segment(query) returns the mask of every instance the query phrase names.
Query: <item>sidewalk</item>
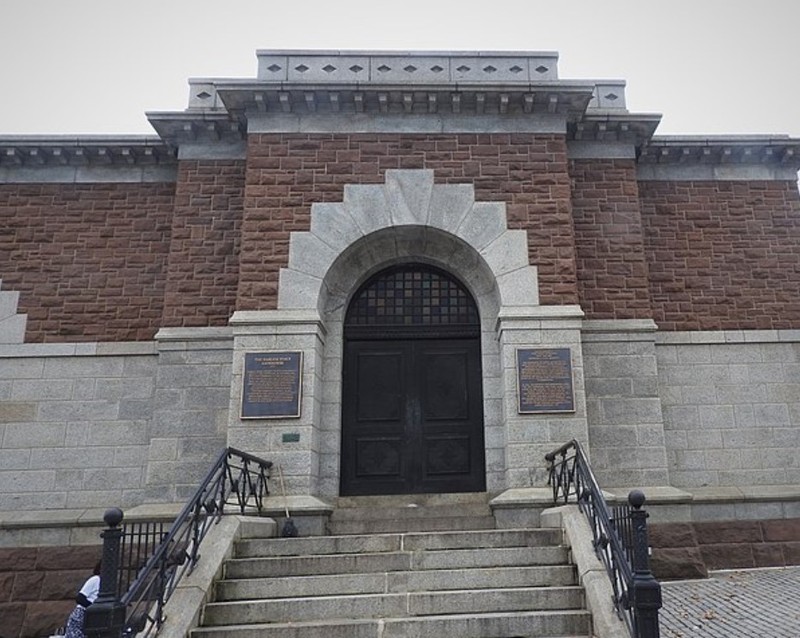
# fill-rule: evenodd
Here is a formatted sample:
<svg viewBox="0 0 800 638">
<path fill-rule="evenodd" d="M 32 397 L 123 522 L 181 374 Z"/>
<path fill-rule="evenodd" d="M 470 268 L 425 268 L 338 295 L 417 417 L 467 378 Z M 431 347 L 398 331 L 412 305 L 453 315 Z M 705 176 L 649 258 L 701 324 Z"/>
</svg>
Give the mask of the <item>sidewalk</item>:
<svg viewBox="0 0 800 638">
<path fill-rule="evenodd" d="M 800 567 L 777 568 L 712 572 L 709 579 L 702 580 L 662 582 L 663 607 L 660 612 L 661 638 L 800 638 Z"/>
</svg>

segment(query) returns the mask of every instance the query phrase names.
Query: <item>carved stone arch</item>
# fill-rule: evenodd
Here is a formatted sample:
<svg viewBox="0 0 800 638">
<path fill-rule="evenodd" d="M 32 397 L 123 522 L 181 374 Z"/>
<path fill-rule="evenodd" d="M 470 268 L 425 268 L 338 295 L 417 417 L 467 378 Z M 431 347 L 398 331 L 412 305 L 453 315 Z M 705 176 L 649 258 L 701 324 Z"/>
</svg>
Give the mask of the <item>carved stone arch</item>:
<svg viewBox="0 0 800 638">
<path fill-rule="evenodd" d="M 329 305 L 329 297 L 339 284 L 334 277 L 336 262 L 345 258 L 350 249 L 363 239 L 370 238 L 363 255 L 371 254 L 385 263 L 392 259 L 411 258 L 420 252 L 420 241 L 431 237 L 436 240 L 449 235 L 458 240 L 453 245 L 467 246 L 494 283 L 499 304 L 503 306 L 538 306 L 538 288 L 536 268 L 529 264 L 526 231 L 508 229 L 504 202 L 475 202 L 472 184 L 435 185 L 432 170 L 388 170 L 383 185 L 346 185 L 342 203 L 317 203 L 312 206 L 310 231 L 291 233 L 288 267 L 280 271 L 278 309 L 316 310 L 323 316 Z M 407 227 L 423 228 L 422 235 L 418 231 L 406 232 Z M 437 257 L 444 262 L 447 258 L 446 250 Z"/>
<path fill-rule="evenodd" d="M 379 270 L 398 263 L 428 263 L 452 273 L 468 287 L 478 306 L 481 322 L 481 350 L 487 490 L 493 491 L 505 488 L 505 433 L 502 413 L 504 392 L 501 354 L 496 332 L 498 313 L 502 307 L 538 305 L 537 269 L 529 264 L 526 231 L 508 229 L 504 202 L 475 202 L 472 184 L 434 185 L 433 170 L 389 170 L 382 185 L 345 185 L 343 202 L 313 204 L 310 231 L 291 233 L 289 265 L 280 272 L 278 310 L 311 310 L 322 319 L 326 333 L 322 353 L 319 434 L 319 494 L 327 496 L 338 496 L 341 440 L 341 387 L 344 313 L 352 295 L 365 280 Z"/>
</svg>

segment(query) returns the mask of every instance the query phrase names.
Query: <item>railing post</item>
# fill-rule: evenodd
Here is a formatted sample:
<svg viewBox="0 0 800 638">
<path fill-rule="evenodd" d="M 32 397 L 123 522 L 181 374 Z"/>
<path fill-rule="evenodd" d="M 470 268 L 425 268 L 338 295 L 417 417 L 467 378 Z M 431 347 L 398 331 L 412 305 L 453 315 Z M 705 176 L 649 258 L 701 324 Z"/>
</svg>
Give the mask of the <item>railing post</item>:
<svg viewBox="0 0 800 638">
<path fill-rule="evenodd" d="M 629 495 L 628 500 L 633 509 L 630 514 L 633 534 L 633 565 L 634 571 L 632 587 L 632 601 L 634 613 L 635 638 L 660 638 L 658 611 L 662 605 L 661 585 L 654 577 L 649 567 L 649 547 L 646 520 L 648 516 L 647 512 L 641 509 L 645 501 L 645 496 L 640 490 L 632 490 Z"/>
<path fill-rule="evenodd" d="M 84 633 L 91 638 L 120 638 L 125 621 L 125 606 L 119 601 L 118 586 L 118 577 L 120 557 L 120 546 L 123 529 L 119 527 L 123 517 L 123 512 L 118 508 L 111 508 L 104 513 L 104 520 L 108 527 L 101 535 L 103 544 L 99 595 L 95 602 L 86 609 L 84 625 Z"/>
</svg>

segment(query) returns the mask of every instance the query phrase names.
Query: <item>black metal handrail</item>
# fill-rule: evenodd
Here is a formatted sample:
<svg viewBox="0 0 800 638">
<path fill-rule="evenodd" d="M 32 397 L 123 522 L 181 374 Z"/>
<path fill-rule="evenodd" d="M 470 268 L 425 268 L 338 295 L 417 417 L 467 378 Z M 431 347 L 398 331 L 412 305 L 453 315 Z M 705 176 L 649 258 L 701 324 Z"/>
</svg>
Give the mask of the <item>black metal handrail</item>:
<svg viewBox="0 0 800 638">
<path fill-rule="evenodd" d="M 87 609 L 86 629 L 95 629 L 87 634 L 99 636 L 135 636 L 143 638 L 154 635 L 164 622 L 164 607 L 182 577 L 192 572 L 200 557 L 199 548 L 211 527 L 219 521 L 227 505 L 234 505 L 242 515 L 250 511 L 261 514 L 264 498 L 269 494 L 268 483 L 272 463 L 233 448 L 226 448 L 220 455 L 189 501 L 167 531 L 158 523 L 127 523 L 123 529 L 115 529 L 122 519 L 122 511 L 110 509 L 105 518 L 111 529 L 104 532 L 103 567 L 101 582 L 115 583 L 103 601 L 103 591 L 97 603 Z"/>
<path fill-rule="evenodd" d="M 587 518 L 591 527 L 595 552 L 607 571 L 613 590 L 613 602 L 618 615 L 625 623 L 633 638 L 659 638 L 658 610 L 661 606 L 661 587 L 649 570 L 649 552 L 646 523 L 647 513 L 641 509 L 646 499 L 641 491 L 635 490 L 629 494 L 629 505 L 617 506 L 611 512 L 585 455 L 578 441 L 573 440 L 545 456 L 549 471 L 548 484 L 553 488 L 553 501 L 567 503 L 573 498 Z"/>
</svg>

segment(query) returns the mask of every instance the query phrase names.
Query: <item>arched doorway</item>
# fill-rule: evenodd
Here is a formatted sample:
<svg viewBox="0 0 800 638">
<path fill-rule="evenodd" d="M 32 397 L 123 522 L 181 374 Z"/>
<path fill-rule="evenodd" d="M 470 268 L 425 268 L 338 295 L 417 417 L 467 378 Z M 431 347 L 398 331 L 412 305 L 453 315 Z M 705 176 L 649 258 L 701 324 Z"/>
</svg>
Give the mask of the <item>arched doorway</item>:
<svg viewBox="0 0 800 638">
<path fill-rule="evenodd" d="M 345 316 L 342 403 L 341 495 L 484 491 L 485 473 L 479 313 L 475 301 L 464 285 L 444 270 L 425 264 L 406 264 L 385 269 L 367 280 L 354 295 Z"/>
</svg>

